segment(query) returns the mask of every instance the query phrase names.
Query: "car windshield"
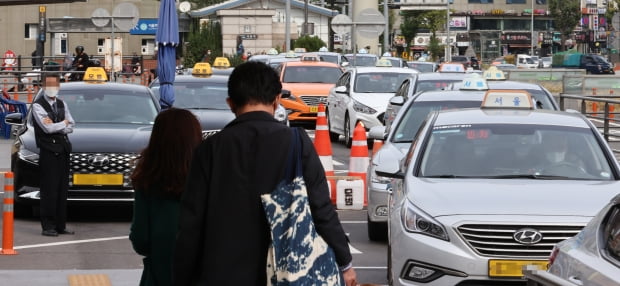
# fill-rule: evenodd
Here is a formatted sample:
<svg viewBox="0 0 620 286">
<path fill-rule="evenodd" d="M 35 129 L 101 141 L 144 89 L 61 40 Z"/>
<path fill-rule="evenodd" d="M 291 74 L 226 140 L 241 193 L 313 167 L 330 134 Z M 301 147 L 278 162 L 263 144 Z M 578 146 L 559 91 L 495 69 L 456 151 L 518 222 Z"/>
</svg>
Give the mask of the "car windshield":
<svg viewBox="0 0 620 286">
<path fill-rule="evenodd" d="M 348 57 L 348 62 L 349 62 L 351 66 L 371 66 L 371 67 L 376 65 L 377 58 L 376 57 L 362 56 L 354 56 L 352 55 Z"/>
<path fill-rule="evenodd" d="M 153 124 L 158 111 L 154 101 L 148 92 L 137 92 L 125 90 L 103 89 L 84 89 L 82 90 L 68 90 L 61 93 L 62 98 L 67 104 L 75 121 L 79 127 L 79 123 L 120 123 L 143 124 Z"/>
<path fill-rule="evenodd" d="M 342 73 L 341 69 L 337 67 L 313 66 L 289 66 L 284 69 L 283 83 L 322 83 L 335 84 Z"/>
<path fill-rule="evenodd" d="M 414 63 L 408 62 L 408 66 L 411 68 L 418 70 L 420 72 L 434 72 L 434 65 L 432 64 L 426 64 Z"/>
<path fill-rule="evenodd" d="M 448 87 L 450 84 L 463 81 L 461 80 L 463 79 L 444 79 L 426 80 L 422 80 L 418 79 L 415 84 L 415 89 L 414 93 L 425 91 L 442 90 Z"/>
<path fill-rule="evenodd" d="M 412 74 L 406 73 L 363 73 L 361 74 L 357 74 L 355 82 L 355 86 L 354 91 L 358 93 L 395 93 L 398 88 L 403 81 Z"/>
<path fill-rule="evenodd" d="M 551 125 L 517 124 L 460 124 L 456 125 L 434 126 L 422 155 L 419 172 L 420 177 L 455 178 L 511 178 L 599 180 L 612 180 L 612 173 L 607 159 L 598 141 L 589 128 L 566 127 Z"/>
<path fill-rule="evenodd" d="M 339 64 L 339 60 L 338 62 L 340 56 L 338 55 L 319 55 L 321 61 L 329 62 Z"/>
<path fill-rule="evenodd" d="M 482 101 L 423 101 L 419 102 L 413 102 L 405 112 L 398 124 L 391 139 L 392 142 L 397 143 L 408 143 L 412 142 L 418 130 L 431 111 L 435 111 L 463 108 L 475 108 L 480 107 Z"/>
<path fill-rule="evenodd" d="M 226 83 L 210 83 L 206 84 L 203 82 L 175 82 L 174 86 L 175 98 L 174 106 L 179 108 L 192 109 L 205 109 L 226 110 L 230 109 L 226 102 L 227 92 L 227 87 Z M 154 86 L 152 89 L 155 94 L 159 97 L 159 86 Z"/>
</svg>

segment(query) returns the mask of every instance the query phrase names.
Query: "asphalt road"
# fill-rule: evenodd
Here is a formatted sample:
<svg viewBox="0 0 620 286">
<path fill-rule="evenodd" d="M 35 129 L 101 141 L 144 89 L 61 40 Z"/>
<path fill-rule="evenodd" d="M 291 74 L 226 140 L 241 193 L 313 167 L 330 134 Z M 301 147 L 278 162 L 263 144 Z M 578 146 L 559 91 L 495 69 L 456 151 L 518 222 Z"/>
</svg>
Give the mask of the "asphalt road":
<svg viewBox="0 0 620 286">
<path fill-rule="evenodd" d="M 112 285 L 138 285 L 142 267 L 142 258 L 134 252 L 128 239 L 131 217 L 131 208 L 73 207 L 69 209 L 68 228 L 74 230 L 77 234 L 57 237 L 45 237 L 40 235 L 41 228 L 37 218 L 16 218 L 14 224 L 14 249 L 19 253 L 15 255 L 0 255 L 0 285 L 68 285 L 68 276 L 73 275 L 104 274 L 110 278 Z M 367 237 L 366 218 L 366 210 L 343 210 L 338 212 L 344 227 L 349 236 L 356 269 L 360 283 L 369 283 L 383 285 L 387 284 L 386 273 L 387 268 L 386 243 L 368 241 Z M 348 160 L 350 151 L 341 143 L 333 143 L 332 147 L 335 175 L 345 175 L 348 171 Z M 0 171 L 8 171 L 10 167 L 10 152 L 11 140 L 0 139 Z"/>
</svg>

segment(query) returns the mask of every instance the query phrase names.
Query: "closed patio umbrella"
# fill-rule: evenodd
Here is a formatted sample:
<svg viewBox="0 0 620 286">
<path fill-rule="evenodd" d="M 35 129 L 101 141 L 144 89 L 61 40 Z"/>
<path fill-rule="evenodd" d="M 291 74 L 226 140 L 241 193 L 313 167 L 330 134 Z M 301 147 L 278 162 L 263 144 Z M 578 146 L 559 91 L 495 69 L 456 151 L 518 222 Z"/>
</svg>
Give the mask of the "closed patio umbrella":
<svg viewBox="0 0 620 286">
<path fill-rule="evenodd" d="M 156 42 L 158 46 L 157 58 L 158 62 L 157 69 L 157 73 L 160 84 L 160 104 L 163 110 L 173 106 L 175 99 L 173 84 L 175 79 L 176 65 L 176 47 L 179 43 L 178 18 L 174 0 L 161 0 L 158 22 L 158 26 L 156 34 Z"/>
</svg>

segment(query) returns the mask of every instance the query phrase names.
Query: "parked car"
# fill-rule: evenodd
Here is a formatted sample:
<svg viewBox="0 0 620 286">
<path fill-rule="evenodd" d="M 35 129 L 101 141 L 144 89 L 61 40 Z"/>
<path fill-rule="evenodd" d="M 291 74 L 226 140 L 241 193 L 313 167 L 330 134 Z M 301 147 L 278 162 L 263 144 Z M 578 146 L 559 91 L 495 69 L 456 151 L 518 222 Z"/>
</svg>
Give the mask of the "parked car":
<svg viewBox="0 0 620 286">
<path fill-rule="evenodd" d="M 464 68 L 466 69 L 471 66 L 471 63 L 470 59 L 466 56 L 452 56 L 451 58 L 451 62 L 459 63 L 463 64 Z"/>
<path fill-rule="evenodd" d="M 542 64 L 542 68 L 551 68 L 552 62 L 552 57 L 542 57 L 541 60 Z"/>
<path fill-rule="evenodd" d="M 413 69 L 393 67 L 356 67 L 347 70 L 330 90 L 327 99 L 326 113 L 331 141 L 337 141 L 340 135 L 345 136 L 345 146 L 351 147 L 354 128 L 361 121 L 367 130 L 376 125 L 383 125 L 384 114 L 388 101 L 394 94 L 404 79 L 418 72 Z"/>
<path fill-rule="evenodd" d="M 527 92 L 488 91 L 480 108 L 439 111 L 432 112 L 424 121 L 407 153 L 401 162 L 390 160 L 374 169 L 378 176 L 392 178 L 388 200 L 388 273 L 390 285 L 524 285 L 522 270 L 525 265 L 537 265 L 544 268 L 555 244 L 578 233 L 611 198 L 618 194 L 620 186 L 620 167 L 612 151 L 594 124 L 581 114 L 561 111 L 534 110 Z"/>
<path fill-rule="evenodd" d="M 69 205 L 85 204 L 98 205 L 132 205 L 134 196 L 134 191 L 129 177 L 133 170 L 133 161 L 147 144 L 155 118 L 161 109 L 158 99 L 146 86 L 108 82 L 104 68 L 90 68 L 85 71 L 84 81 L 61 83 L 58 95 L 68 106 L 76 123 L 72 133 L 68 134 L 72 147 L 69 165 L 69 184 L 67 201 Z M 6 119 L 7 123 L 18 126 L 11 154 L 11 170 L 14 174 L 15 199 L 17 212 L 26 215 L 29 210 L 33 214 L 38 214 L 40 175 L 39 158 L 39 149 L 35 142 L 34 118 L 30 107 L 24 119 L 20 113 L 9 114 Z M 34 101 L 45 95 L 43 88 L 35 96 Z"/>
<path fill-rule="evenodd" d="M 560 277 L 576 285 L 601 286 L 620 285 L 620 193 L 604 207 L 597 214 L 586 226 L 583 230 L 575 236 L 558 243 L 554 248 L 549 259 L 549 267 L 548 272 Z"/>
</svg>

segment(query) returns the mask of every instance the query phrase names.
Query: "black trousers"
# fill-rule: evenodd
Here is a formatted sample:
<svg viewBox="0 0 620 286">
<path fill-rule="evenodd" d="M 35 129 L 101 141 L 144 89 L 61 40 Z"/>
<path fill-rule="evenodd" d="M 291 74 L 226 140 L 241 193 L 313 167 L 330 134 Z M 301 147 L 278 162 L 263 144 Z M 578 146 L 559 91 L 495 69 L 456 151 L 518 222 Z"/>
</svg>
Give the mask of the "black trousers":
<svg viewBox="0 0 620 286">
<path fill-rule="evenodd" d="M 44 149 L 40 149 L 39 163 L 40 171 L 40 219 L 43 230 L 55 230 L 60 231 L 66 229 L 68 180 L 69 174 L 69 153 L 64 152 L 60 153 L 55 153 Z"/>
</svg>

